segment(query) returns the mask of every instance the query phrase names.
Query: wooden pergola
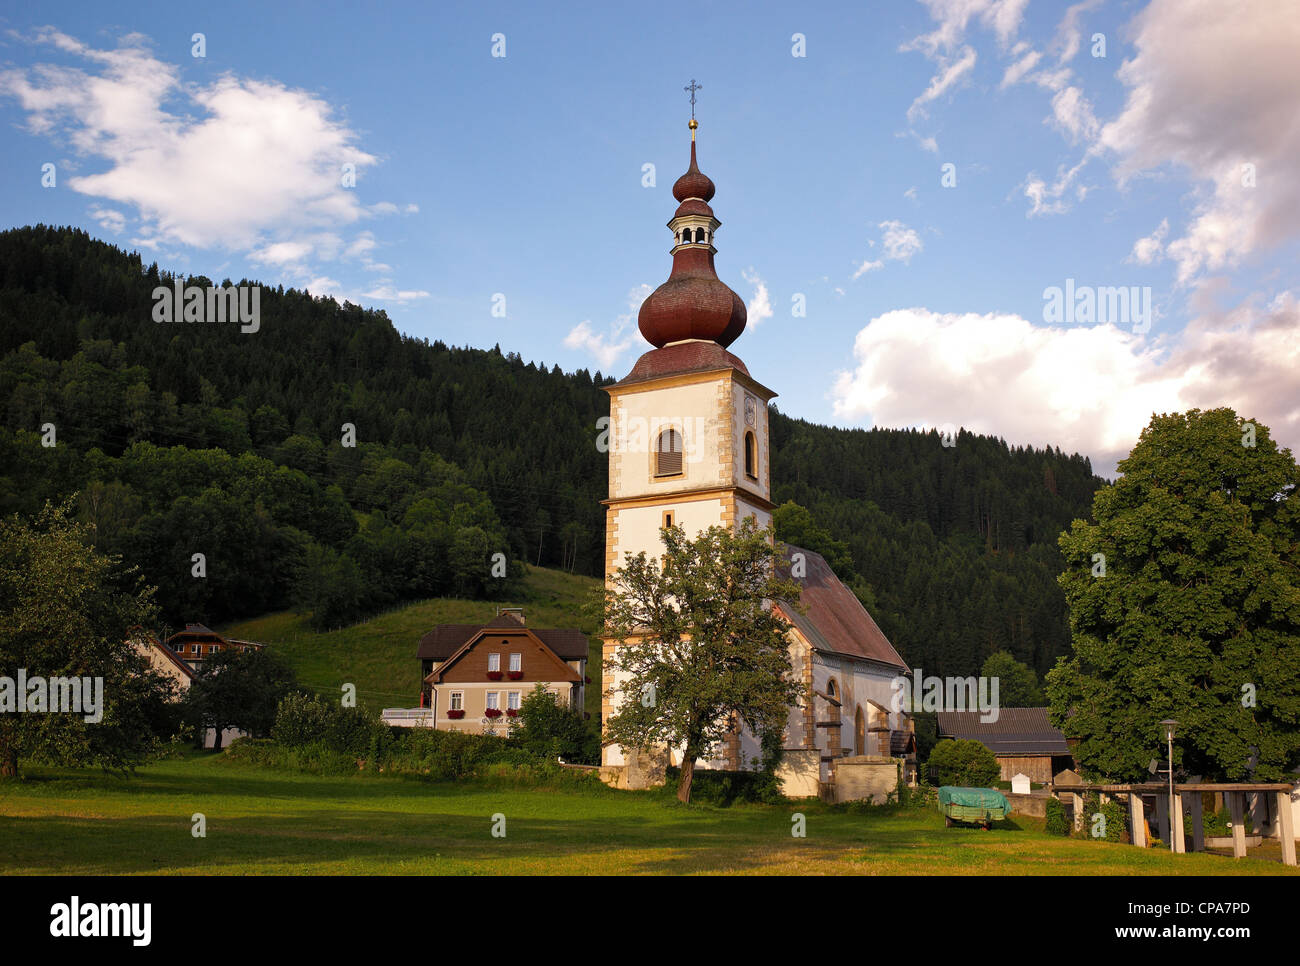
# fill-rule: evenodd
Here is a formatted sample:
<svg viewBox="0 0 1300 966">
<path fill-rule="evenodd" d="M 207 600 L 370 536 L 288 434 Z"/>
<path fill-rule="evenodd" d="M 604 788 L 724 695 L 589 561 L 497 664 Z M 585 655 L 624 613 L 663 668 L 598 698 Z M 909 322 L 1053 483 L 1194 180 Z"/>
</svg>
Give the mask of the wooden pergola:
<svg viewBox="0 0 1300 966">
<path fill-rule="evenodd" d="M 1246 793 L 1271 794 L 1275 796 L 1277 819 L 1275 830 L 1280 840 L 1283 864 L 1297 866 L 1295 831 L 1291 801 L 1292 785 L 1285 783 L 1202 783 L 1174 784 L 1172 797 L 1167 783 L 1052 785 L 1054 794 L 1072 794 L 1075 805 L 1076 825 L 1080 819 L 1083 793 L 1094 792 L 1104 795 L 1127 796 L 1133 845 L 1147 847 L 1144 795 L 1154 795 L 1156 804 L 1156 817 L 1162 840 L 1167 841 L 1172 837 L 1174 853 L 1185 853 L 1184 810 L 1191 816 L 1192 851 L 1204 851 L 1201 792 L 1222 793 L 1228 804 L 1232 822 L 1233 855 L 1238 859 L 1246 856 L 1244 820 Z"/>
</svg>

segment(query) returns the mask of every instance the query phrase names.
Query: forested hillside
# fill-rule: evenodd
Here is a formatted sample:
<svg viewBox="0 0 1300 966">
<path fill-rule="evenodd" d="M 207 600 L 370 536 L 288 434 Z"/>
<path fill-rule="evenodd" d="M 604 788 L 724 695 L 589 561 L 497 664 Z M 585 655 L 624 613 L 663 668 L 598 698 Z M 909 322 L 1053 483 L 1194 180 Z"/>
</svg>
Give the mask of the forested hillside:
<svg viewBox="0 0 1300 966">
<path fill-rule="evenodd" d="M 503 551 L 518 576 L 521 560 L 596 575 L 602 566 L 607 459 L 596 447 L 597 419 L 609 411 L 601 373 L 566 373 L 492 350 L 462 348 L 401 336 L 384 314 L 282 288 L 262 289 L 260 332 L 242 335 L 237 325 L 154 323 L 151 291 L 173 275 L 76 230 L 36 227 L 0 233 L 0 512 L 25 512 L 74 492 L 100 543 L 138 565 L 158 592 L 167 621 L 223 621 L 295 603 L 330 627 L 399 601 L 450 593 L 478 597 L 507 593 L 511 583 L 489 574 L 487 558 Z M 1055 539 L 1075 516 L 1086 516 L 1096 480 L 1085 459 L 1051 450 L 1009 449 L 999 440 L 962 434 L 949 449 L 933 434 L 891 430 L 847 431 L 812 425 L 775 414 L 773 421 L 773 478 L 778 502 L 793 500 L 813 511 L 788 538 L 823 543 L 910 662 L 937 674 L 973 672 L 990 651 L 1005 648 L 1043 671 L 1068 642 Z M 205 554 L 207 577 L 192 578 L 193 554 Z M 355 426 L 356 447 L 342 445 L 345 423 Z M 42 444 L 52 423 L 58 446 Z"/>
</svg>

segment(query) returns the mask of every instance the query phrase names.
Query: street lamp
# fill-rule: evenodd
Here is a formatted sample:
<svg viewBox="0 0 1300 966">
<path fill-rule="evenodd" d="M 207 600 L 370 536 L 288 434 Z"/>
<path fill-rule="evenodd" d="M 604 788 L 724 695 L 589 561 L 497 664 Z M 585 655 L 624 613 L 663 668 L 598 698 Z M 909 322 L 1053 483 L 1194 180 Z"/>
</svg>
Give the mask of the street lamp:
<svg viewBox="0 0 1300 966">
<path fill-rule="evenodd" d="M 1169 802 L 1168 811 L 1170 828 L 1169 843 L 1170 851 L 1174 852 L 1175 835 L 1172 828 L 1177 812 L 1174 805 L 1174 788 L 1172 754 L 1172 744 L 1178 722 L 1173 719 L 1165 719 L 1160 722 L 1167 740 L 1169 787 Z"/>
</svg>

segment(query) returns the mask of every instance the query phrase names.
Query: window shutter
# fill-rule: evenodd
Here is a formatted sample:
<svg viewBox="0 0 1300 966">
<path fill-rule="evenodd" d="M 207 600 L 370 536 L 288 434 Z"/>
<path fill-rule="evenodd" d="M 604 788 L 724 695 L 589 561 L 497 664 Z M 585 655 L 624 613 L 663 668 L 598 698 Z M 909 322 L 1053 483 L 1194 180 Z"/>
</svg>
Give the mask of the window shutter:
<svg viewBox="0 0 1300 966">
<path fill-rule="evenodd" d="M 682 473 L 683 460 L 681 436 L 676 430 L 670 428 L 660 434 L 658 439 L 656 476 L 665 476 L 678 475 Z"/>
</svg>

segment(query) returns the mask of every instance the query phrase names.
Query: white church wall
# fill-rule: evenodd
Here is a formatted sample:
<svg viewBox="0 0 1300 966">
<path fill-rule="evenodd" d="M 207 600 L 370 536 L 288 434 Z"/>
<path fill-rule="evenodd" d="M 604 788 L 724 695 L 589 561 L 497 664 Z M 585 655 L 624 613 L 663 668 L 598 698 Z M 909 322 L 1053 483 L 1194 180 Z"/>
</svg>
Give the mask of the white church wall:
<svg viewBox="0 0 1300 966">
<path fill-rule="evenodd" d="M 718 498 L 619 508 L 617 516 L 617 536 L 615 566 L 624 566 L 626 552 L 636 553 L 645 550 L 648 556 L 661 556 L 664 550 L 660 534 L 665 510 L 671 511 L 675 523 L 683 528 L 688 538 L 692 538 L 707 527 L 720 524 L 723 519 L 723 500 Z"/>
<path fill-rule="evenodd" d="M 730 406 L 732 425 L 732 484 L 756 492 L 765 500 L 771 500 L 769 464 L 769 453 L 768 406 L 762 396 L 747 389 L 739 379 L 732 382 Z M 752 479 L 745 474 L 744 451 L 745 434 L 748 430 L 755 433 L 757 460 L 757 480 Z M 754 401 L 755 422 L 752 427 L 747 422 L 745 413 L 747 397 Z"/>
<path fill-rule="evenodd" d="M 719 400 L 726 387 L 725 376 L 717 376 L 708 381 L 656 388 L 650 391 L 622 393 L 611 397 L 610 450 L 610 499 L 664 494 L 676 491 L 726 485 L 729 479 L 719 458 L 718 448 L 723 424 Z M 657 479 L 654 475 L 654 454 L 659 431 L 675 426 L 683 435 L 683 476 Z"/>
<path fill-rule="evenodd" d="M 871 700 L 890 710 L 894 692 L 892 682 L 897 674 L 902 672 L 860 661 L 837 658 L 814 651 L 812 668 L 814 690 L 823 694 L 829 694 L 829 682 L 834 678 L 837 698 L 840 702 L 840 748 L 850 754 L 856 754 L 855 716 L 858 708 L 862 706 L 865 727 L 871 728 Z M 815 743 L 823 754 L 828 753 L 829 744 L 828 728 L 815 728 Z M 887 716 L 890 729 L 902 729 L 901 715 L 891 710 Z M 829 713 L 827 702 L 817 698 L 816 706 L 823 716 Z M 829 780 L 829 764 L 823 763 L 821 776 L 823 781 Z"/>
</svg>

